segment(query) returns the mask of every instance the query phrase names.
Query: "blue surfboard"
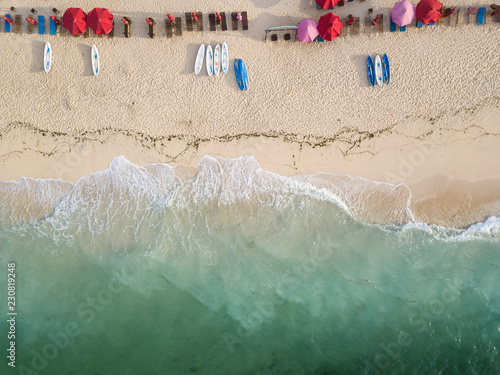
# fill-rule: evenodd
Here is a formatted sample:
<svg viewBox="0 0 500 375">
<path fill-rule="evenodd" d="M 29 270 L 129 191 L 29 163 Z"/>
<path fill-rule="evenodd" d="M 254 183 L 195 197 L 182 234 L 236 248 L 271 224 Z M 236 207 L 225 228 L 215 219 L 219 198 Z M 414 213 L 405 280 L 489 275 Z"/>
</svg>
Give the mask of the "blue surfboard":
<svg viewBox="0 0 500 375">
<path fill-rule="evenodd" d="M 375 70 L 373 60 L 371 56 L 368 56 L 367 63 L 367 69 L 368 79 L 371 86 L 374 86 L 375 84 Z"/>
<path fill-rule="evenodd" d="M 383 80 L 388 86 L 390 82 L 390 67 L 388 58 L 387 54 L 384 54 L 382 62 L 383 78 Z"/>
<path fill-rule="evenodd" d="M 244 89 L 244 87 L 242 77 L 240 72 L 239 63 L 240 59 L 235 59 L 234 65 L 235 75 L 237 82 L 238 86 L 242 92 Z"/>
<path fill-rule="evenodd" d="M 243 85 L 245 90 L 248 90 L 249 84 L 248 80 L 248 76 L 245 64 L 243 62 L 240 58 L 239 61 L 239 69 L 242 81 L 243 81 Z"/>
</svg>

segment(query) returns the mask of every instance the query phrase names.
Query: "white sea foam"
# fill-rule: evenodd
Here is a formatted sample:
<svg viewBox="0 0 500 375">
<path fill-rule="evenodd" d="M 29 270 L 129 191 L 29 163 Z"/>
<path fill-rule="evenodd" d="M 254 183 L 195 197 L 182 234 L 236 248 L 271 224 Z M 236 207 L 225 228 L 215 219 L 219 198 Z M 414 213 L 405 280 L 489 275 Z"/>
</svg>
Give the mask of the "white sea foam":
<svg viewBox="0 0 500 375">
<path fill-rule="evenodd" d="M 108 169 L 80 178 L 74 185 L 60 180 L 22 178 L 17 182 L 0 182 L 0 200 L 2 204 L 0 219 L 3 225 L 15 227 L 42 219 L 44 233 L 55 237 L 62 236 L 69 238 L 78 233 L 89 233 L 91 237 L 110 230 L 123 231 L 123 237 L 115 244 L 119 247 L 137 236 L 145 226 L 157 231 L 156 224 L 165 214 L 175 215 L 185 209 L 198 210 L 208 206 L 224 206 L 242 204 L 258 204 L 282 210 L 301 199 L 329 202 L 345 215 L 366 223 L 386 225 L 402 225 L 405 229 L 416 228 L 429 232 L 443 232 L 456 239 L 464 239 L 481 235 L 498 235 L 500 226 L 498 218 L 490 218 L 484 223 L 475 224 L 465 231 L 461 230 L 455 231 L 415 222 L 410 206 L 411 192 L 404 184 L 396 185 L 342 175 L 321 173 L 288 177 L 262 170 L 254 157 L 244 156 L 233 159 L 216 158 L 205 156 L 200 160 L 198 173 L 192 178 L 184 179 L 170 165 L 159 163 L 138 167 L 123 157 L 114 158 Z"/>
</svg>

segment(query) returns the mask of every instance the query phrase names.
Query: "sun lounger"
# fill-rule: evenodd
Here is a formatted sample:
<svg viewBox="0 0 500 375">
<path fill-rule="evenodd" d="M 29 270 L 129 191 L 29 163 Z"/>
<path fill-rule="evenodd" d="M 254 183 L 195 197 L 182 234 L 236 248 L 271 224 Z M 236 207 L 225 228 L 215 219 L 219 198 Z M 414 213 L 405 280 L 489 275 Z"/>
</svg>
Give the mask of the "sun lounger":
<svg viewBox="0 0 500 375">
<path fill-rule="evenodd" d="M 496 12 L 498 10 L 498 6 L 496 4 L 492 4 L 491 7 L 491 12 L 487 12 L 490 14 L 491 19 L 493 23 L 500 23 L 500 12 L 497 12 L 497 13 L 493 15 L 492 13 Z"/>
<path fill-rule="evenodd" d="M 384 32 L 384 23 L 383 14 L 379 14 L 378 17 L 380 17 L 377 23 L 377 32 L 380 33 Z"/>
<path fill-rule="evenodd" d="M 466 8 L 464 7 L 460 7 L 458 8 L 457 9 L 458 14 L 457 17 L 457 26 L 459 27 L 463 25 L 464 25 L 465 22 L 464 17 L 465 19 Z"/>
<path fill-rule="evenodd" d="M 51 18 L 49 18 L 49 26 L 50 34 L 52 35 L 56 35 L 57 33 L 57 26 L 55 21 Z"/>
<path fill-rule="evenodd" d="M 203 31 L 203 16 L 202 12 L 198 12 L 197 15 L 198 20 L 196 21 L 197 23 L 198 31 Z"/>
<path fill-rule="evenodd" d="M 358 35 L 359 31 L 359 17 L 353 17 L 352 13 L 351 15 L 350 13 L 347 18 L 346 18 L 342 21 L 346 30 L 346 34 L 349 35 Z M 347 21 L 352 18 L 354 18 L 354 22 L 350 25 L 347 24 Z"/>
<path fill-rule="evenodd" d="M 173 36 L 173 25 L 171 20 L 167 17 L 166 21 L 165 19 L 166 30 L 166 34 L 167 38 L 172 38 Z"/>
<path fill-rule="evenodd" d="M 5 28 L 4 27 L 5 32 L 11 32 L 11 27 L 10 23 L 6 20 L 4 20 Z M 10 14 L 5 14 L 5 18 L 6 17 L 10 19 L 12 19 Z"/>
<path fill-rule="evenodd" d="M 475 10 L 473 10 L 475 8 L 469 8 L 468 11 L 472 10 L 474 11 L 470 12 L 472 13 L 468 13 L 469 17 L 468 24 L 476 24 L 477 22 L 477 9 Z"/>
<path fill-rule="evenodd" d="M 232 14 L 231 12 L 232 25 L 232 29 L 233 31 L 238 30 L 238 25 L 237 14 L 238 13 L 234 12 Z"/>
<path fill-rule="evenodd" d="M 448 22 L 447 25 L 453 27 L 457 26 L 456 25 L 456 22 L 458 9 L 455 9 L 455 10 L 452 14 L 447 17 L 448 18 Z"/>
<path fill-rule="evenodd" d="M 32 34 L 33 32 L 33 24 L 27 20 L 28 21 L 27 26 L 27 32 L 28 34 Z"/>
<path fill-rule="evenodd" d="M 347 22 L 348 18 L 340 18 L 341 23 L 344 25 L 341 29 L 341 33 L 340 33 L 339 37 L 343 37 L 348 36 L 350 27 L 346 24 L 346 20 Z"/>
<path fill-rule="evenodd" d="M 486 9 L 485 7 L 481 7 L 478 11 L 477 18 L 477 24 L 480 25 L 484 25 L 485 17 L 485 13 Z"/>
<path fill-rule="evenodd" d="M 248 30 L 248 16 L 246 11 L 241 13 L 242 17 L 242 26 L 244 31 Z"/>
<path fill-rule="evenodd" d="M 39 15 L 38 18 L 38 33 L 41 34 L 45 34 L 45 17 L 41 15 Z"/>
<path fill-rule="evenodd" d="M 128 23 L 124 23 L 124 35 L 126 38 L 130 38 L 131 32 L 131 21 L 128 17 L 124 17 L 124 18 L 127 22 Z"/>
<path fill-rule="evenodd" d="M 187 31 L 190 32 L 194 31 L 193 30 L 193 22 L 192 18 L 191 13 L 186 12 L 185 14 L 186 22 Z"/>
<path fill-rule="evenodd" d="M 221 17 L 221 25 L 222 31 L 227 31 L 227 22 L 225 12 L 222 12 L 220 13 Z"/>
<path fill-rule="evenodd" d="M 210 31 L 216 31 L 215 15 L 214 13 L 210 13 L 209 16 L 209 27 Z"/>
<path fill-rule="evenodd" d="M 492 23 L 492 18 L 491 14 L 493 10 L 493 9 L 489 8 L 491 9 L 487 9 L 485 13 L 485 24 L 487 25 Z"/>
<path fill-rule="evenodd" d="M 21 15 L 15 15 L 15 19 L 14 26 L 15 24 L 14 32 L 16 33 L 20 33 L 21 31 Z"/>
<path fill-rule="evenodd" d="M 372 33 L 374 29 L 374 28 L 371 23 L 372 19 L 372 18 L 370 14 L 365 17 L 364 30 L 365 33 Z"/>
<path fill-rule="evenodd" d="M 181 17 L 175 17 L 175 22 L 176 36 L 182 36 L 182 21 Z"/>
<path fill-rule="evenodd" d="M 359 22 L 360 18 L 359 17 L 355 17 L 355 20 L 353 26 L 353 31 L 352 35 L 356 35 L 355 36 L 359 34 Z"/>
<path fill-rule="evenodd" d="M 438 27 L 439 26 L 443 26 L 445 21 L 445 17 L 440 17 L 437 22 Z M 442 11 L 442 13 L 443 15 L 446 8 L 443 4 Z"/>
<path fill-rule="evenodd" d="M 397 26 L 393 21 L 391 16 L 390 19 L 390 32 L 396 32 L 397 28 Z"/>
<path fill-rule="evenodd" d="M 62 25 L 62 18 L 56 18 L 59 20 L 60 24 L 58 27 L 59 29 L 59 35 L 64 36 L 68 35 L 68 30 L 64 27 Z"/>
<path fill-rule="evenodd" d="M 115 23 L 113 19 L 112 25 L 113 23 L 113 27 L 107 35 L 108 35 L 108 38 L 114 38 Z"/>
<path fill-rule="evenodd" d="M 152 17 L 148 17 L 151 22 L 151 24 L 148 23 L 149 28 L 149 32 L 148 33 L 150 37 L 150 38 L 154 39 L 156 35 L 155 30 L 155 22 L 153 18 Z"/>
<path fill-rule="evenodd" d="M 418 28 L 422 28 L 423 27 L 423 23 L 421 21 L 417 20 L 417 24 L 416 27 Z"/>
</svg>

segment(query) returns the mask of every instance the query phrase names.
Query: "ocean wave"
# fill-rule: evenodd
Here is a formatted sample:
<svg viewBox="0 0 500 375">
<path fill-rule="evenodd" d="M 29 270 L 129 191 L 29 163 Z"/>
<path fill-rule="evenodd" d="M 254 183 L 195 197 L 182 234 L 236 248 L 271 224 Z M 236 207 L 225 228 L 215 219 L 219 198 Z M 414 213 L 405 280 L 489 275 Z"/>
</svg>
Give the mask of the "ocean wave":
<svg viewBox="0 0 500 375">
<path fill-rule="evenodd" d="M 114 158 L 108 169 L 81 178 L 74 184 L 59 180 L 22 178 L 17 182 L 0 182 L 0 222 L 3 227 L 16 228 L 36 224 L 46 234 L 68 237 L 84 233 L 92 237 L 100 233 L 114 230 L 123 232 L 123 242 L 136 238 L 141 229 L 161 220 L 167 215 L 176 215 L 187 210 L 199 211 L 212 207 L 251 204 L 282 210 L 292 206 L 300 208 L 310 201 L 331 203 L 331 209 L 341 216 L 369 224 L 410 228 L 439 233 L 459 239 L 481 236 L 498 236 L 500 229 L 500 220 L 494 217 L 463 230 L 455 230 L 418 223 L 410 209 L 411 191 L 403 184 L 396 185 L 343 175 L 322 173 L 294 176 L 283 176 L 261 169 L 257 161 L 251 156 L 244 156 L 233 159 L 205 156 L 199 162 L 198 171 L 194 176 L 181 169 L 162 163 L 150 164 L 143 167 L 137 166 L 122 156 Z"/>
</svg>

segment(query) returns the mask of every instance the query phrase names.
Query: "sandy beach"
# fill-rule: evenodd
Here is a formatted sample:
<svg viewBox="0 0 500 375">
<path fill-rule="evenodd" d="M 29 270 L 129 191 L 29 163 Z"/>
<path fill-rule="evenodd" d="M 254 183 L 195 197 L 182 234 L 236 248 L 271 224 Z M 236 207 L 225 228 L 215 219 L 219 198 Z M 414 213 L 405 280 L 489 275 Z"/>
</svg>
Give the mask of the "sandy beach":
<svg viewBox="0 0 500 375">
<path fill-rule="evenodd" d="M 496 43 L 500 35 L 500 24 L 449 26 L 410 27 L 405 33 L 363 33 L 323 43 L 264 42 L 265 28 L 273 26 L 295 25 L 303 18 L 319 19 L 326 11 L 319 10 L 309 1 L 240 0 L 228 4 L 215 1 L 130 2 L 110 0 L 106 3 L 57 1 L 49 5 L 41 0 L 16 2 L 17 14 L 22 14 L 23 26 L 20 34 L 0 32 L 0 42 L 7 47 L 0 58 L 2 82 L 0 116 L 0 181 L 16 180 L 20 177 L 54 178 L 72 182 L 95 171 L 106 169 L 114 157 L 122 155 L 138 166 L 158 162 L 195 169 L 203 155 L 233 158 L 243 155 L 253 155 L 263 169 L 285 175 L 295 175 L 325 172 L 408 186 L 415 219 L 430 223 L 462 227 L 500 213 L 500 57 Z M 115 38 L 27 34 L 25 18 L 33 7 L 48 18 L 54 6 L 62 11 L 71 6 L 80 6 L 87 12 L 96 6 L 108 7 L 116 17 Z M 202 13 L 248 11 L 249 31 L 209 31 L 207 16 L 203 32 L 187 32 L 184 24 L 183 37 L 166 38 L 164 24 L 167 12 L 177 17 L 194 10 Z M 196 77 L 192 71 L 199 43 L 215 45 L 224 41 L 229 45 L 230 69 L 226 76 L 208 77 L 205 69 Z M 391 63 L 391 85 L 371 88 L 366 77 L 366 56 L 388 53 Z M 384 14 L 387 31 L 389 11 L 395 1 L 360 2 L 356 0 L 333 12 L 342 17 L 352 14 L 364 19 L 369 8 Z M 244 59 L 251 84 L 248 92 L 239 92 L 232 67 L 235 58 Z M 49 39 L 54 51 L 54 64 L 48 76 L 43 71 L 43 46 Z M 102 62 L 99 78 L 93 78 L 89 53 L 93 44 L 97 44 Z M 156 39 L 149 39 L 145 17 L 153 17 L 157 22 Z M 121 16 L 132 18 L 132 37 L 124 38 Z M 451 6 L 470 5 L 466 0 L 456 0 Z M 12 12 L 5 6 L 2 13 Z"/>
</svg>

